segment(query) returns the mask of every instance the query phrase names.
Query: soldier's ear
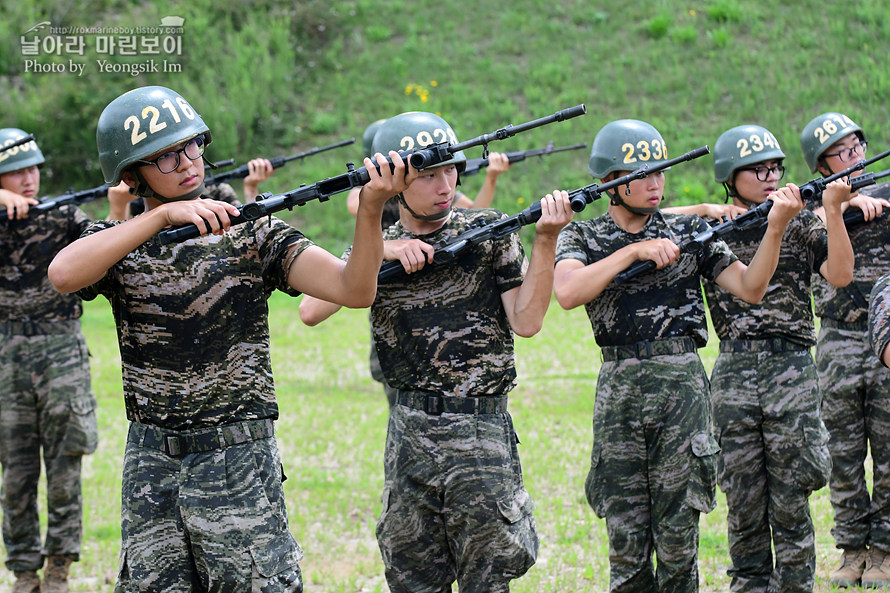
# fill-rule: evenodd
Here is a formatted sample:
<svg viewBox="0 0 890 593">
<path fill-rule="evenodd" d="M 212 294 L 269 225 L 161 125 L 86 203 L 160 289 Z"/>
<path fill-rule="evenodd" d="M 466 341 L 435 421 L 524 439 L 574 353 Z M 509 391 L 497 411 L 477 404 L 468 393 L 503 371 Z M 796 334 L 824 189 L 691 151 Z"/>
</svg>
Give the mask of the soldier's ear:
<svg viewBox="0 0 890 593">
<path fill-rule="evenodd" d="M 131 171 L 127 170 L 121 172 L 121 177 L 122 181 L 131 188 L 135 188 L 136 184 L 136 180 Z"/>
</svg>

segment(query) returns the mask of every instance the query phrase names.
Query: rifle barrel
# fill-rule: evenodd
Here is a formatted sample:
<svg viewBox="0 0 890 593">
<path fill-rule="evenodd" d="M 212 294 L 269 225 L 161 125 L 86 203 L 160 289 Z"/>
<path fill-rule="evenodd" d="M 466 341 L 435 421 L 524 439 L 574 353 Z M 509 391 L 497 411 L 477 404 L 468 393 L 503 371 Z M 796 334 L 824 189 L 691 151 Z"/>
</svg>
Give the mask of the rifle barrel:
<svg viewBox="0 0 890 593">
<path fill-rule="evenodd" d="M 303 205 L 312 200 L 326 201 L 333 195 L 367 183 L 370 179 L 370 175 L 365 167 L 355 169 L 349 162 L 347 173 L 320 181 L 308 186 L 303 186 L 293 191 L 278 195 L 264 194 L 258 197 L 256 202 L 245 204 L 239 207 L 239 216 L 230 217 L 231 224 L 238 224 L 283 210 Z M 404 159 L 412 160 L 416 154 L 423 153 L 428 166 L 446 161 L 454 153 L 467 147 L 467 143 L 453 146 L 442 143 L 416 151 L 400 151 L 399 155 Z M 201 232 L 195 224 L 188 224 L 161 231 L 158 235 L 161 244 L 184 241 L 201 235 Z M 518 126 L 513 133 L 586 113 L 586 108 L 582 105 L 560 111 L 553 115 Z M 500 130 L 492 135 L 480 136 L 477 143 L 483 143 L 496 138 Z M 394 168 L 392 161 L 387 157 L 390 168 Z M 375 163 L 374 168 L 380 167 Z M 420 169 L 424 167 L 414 167 Z"/>
<path fill-rule="evenodd" d="M 2 152 L 22 145 L 35 140 L 34 134 L 30 134 L 18 139 L 10 144 L 0 147 L 0 152 Z"/>
</svg>

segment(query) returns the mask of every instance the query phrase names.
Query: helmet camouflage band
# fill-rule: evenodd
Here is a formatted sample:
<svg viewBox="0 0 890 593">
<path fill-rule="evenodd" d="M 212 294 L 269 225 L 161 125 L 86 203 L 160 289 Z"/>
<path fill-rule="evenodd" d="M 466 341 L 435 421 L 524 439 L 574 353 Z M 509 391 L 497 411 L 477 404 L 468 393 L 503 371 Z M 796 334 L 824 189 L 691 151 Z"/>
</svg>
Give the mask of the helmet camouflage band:
<svg viewBox="0 0 890 593">
<path fill-rule="evenodd" d="M 45 163 L 45 158 L 34 140 L 0 152 L 0 174 L 4 174 L 33 166 L 39 166 Z M 0 148 L 11 145 L 29 135 L 25 131 L 15 128 L 0 129 Z"/>
<path fill-rule="evenodd" d="M 824 152 L 839 140 L 855 132 L 861 141 L 865 141 L 865 135 L 861 128 L 846 115 L 835 112 L 827 112 L 816 117 L 807 124 L 802 133 L 800 141 L 805 160 L 811 172 L 817 172 L 819 159 Z"/>
<path fill-rule="evenodd" d="M 644 165 L 655 166 L 669 160 L 667 147 L 660 133 L 651 125 L 642 121 L 630 119 L 612 121 L 600 130 L 593 141 L 588 170 L 593 177 L 601 179 L 616 171 L 635 171 Z"/>
<path fill-rule="evenodd" d="M 373 147 L 373 141 L 377 131 L 386 120 L 384 119 L 378 119 L 369 125 L 364 132 L 362 138 L 363 149 L 365 157 L 370 157 L 374 154 Z"/>
<path fill-rule="evenodd" d="M 447 141 L 452 144 L 458 144 L 456 135 L 448 123 L 438 115 L 426 112 L 406 112 L 388 119 L 381 124 L 374 137 L 372 145 L 372 154 L 379 152 L 385 155 L 391 150 L 400 151 L 424 148 L 429 145 Z M 452 164 L 456 165 L 459 172 L 463 172 L 466 164 L 466 158 L 463 151 L 458 151 L 448 160 L 438 164 L 434 167 L 439 167 Z"/>
<path fill-rule="evenodd" d="M 730 129 L 721 134 L 716 143 L 713 153 L 715 180 L 719 183 L 730 182 L 735 171 L 741 168 L 765 161 L 777 159 L 784 159 L 785 155 L 774 135 L 765 128 L 757 125 L 742 125 Z"/>
<path fill-rule="evenodd" d="M 97 141 L 101 166 L 107 185 L 115 185 L 121 181 L 122 172 L 136 161 L 142 160 L 165 149 L 201 134 L 205 135 L 205 145 L 209 145 L 211 141 L 209 130 L 201 117 L 181 95 L 167 88 L 159 86 L 147 86 L 132 90 L 118 97 L 108 104 L 100 116 L 97 128 Z"/>
</svg>

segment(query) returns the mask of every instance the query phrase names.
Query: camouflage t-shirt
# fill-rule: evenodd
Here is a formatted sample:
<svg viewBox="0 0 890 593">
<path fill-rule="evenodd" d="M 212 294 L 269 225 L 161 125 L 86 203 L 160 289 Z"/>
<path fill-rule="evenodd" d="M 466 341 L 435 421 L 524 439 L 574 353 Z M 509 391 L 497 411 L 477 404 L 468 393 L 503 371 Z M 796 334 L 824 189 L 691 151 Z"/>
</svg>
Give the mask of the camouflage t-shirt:
<svg viewBox="0 0 890 593">
<path fill-rule="evenodd" d="M 372 332 L 382 368 L 388 384 L 398 389 L 429 390 L 455 396 L 481 396 L 507 393 L 515 384 L 514 345 L 512 332 L 501 299 L 502 293 L 521 285 L 528 264 L 518 235 L 514 233 L 504 237 L 481 242 L 464 252 L 452 264 L 429 267 L 416 274 L 406 275 L 379 284 L 375 301 L 371 308 Z M 418 238 L 436 247 L 473 227 L 502 219 L 505 214 L 489 209 L 469 210 L 455 209 L 449 222 L 432 234 L 419 236 L 406 231 L 399 222 L 384 232 L 384 239 L 403 239 Z"/>
<path fill-rule="evenodd" d="M 299 253 L 312 244 L 302 234 L 279 219 L 263 219 L 233 226 L 225 235 L 200 237 L 181 243 L 162 245 L 155 236 L 114 265 L 101 280 L 77 293 L 87 301 L 103 294 L 110 301 L 117 326 L 121 356 L 125 403 L 129 420 L 179 430 L 211 426 L 249 419 L 278 417 L 269 353 L 268 298 L 276 288 L 296 297 L 298 293 L 287 285 L 288 270 Z M 85 236 L 123 222 L 100 221 L 88 227 Z"/>
<path fill-rule="evenodd" d="M 708 331 L 700 282 L 700 275 L 713 280 L 737 259 L 723 241 L 715 240 L 709 244 L 700 257 L 684 252 L 675 263 L 662 269 L 647 272 L 623 284 L 610 283 L 598 297 L 584 305 L 597 343 L 601 346 L 627 345 L 639 341 L 651 341 L 684 336 L 692 337 L 700 347 L 707 343 Z M 708 229 L 707 223 L 698 216 L 657 212 L 652 214 L 643 229 L 637 234 L 629 233 L 617 225 L 608 213 L 593 220 L 572 222 L 563 229 L 558 240 L 556 260 L 575 259 L 587 265 L 605 258 L 619 249 L 636 242 L 659 238 L 668 238 L 679 245 L 685 239 Z"/>
<path fill-rule="evenodd" d="M 709 281 L 703 283 L 715 332 L 721 340 L 734 339 L 763 339 L 769 337 L 779 337 L 808 346 L 815 344 L 814 327 L 810 291 L 810 281 L 828 257 L 827 236 L 825 226 L 817 216 L 805 209 L 790 221 L 783 237 L 778 265 L 761 304 L 750 304 Z M 765 221 L 762 225 L 737 232 L 723 238 L 743 263 L 749 264 L 761 242 L 767 226 Z"/>
<path fill-rule="evenodd" d="M 852 282 L 845 287 L 835 287 L 831 285 L 819 275 L 813 278 L 813 290 L 816 314 L 821 318 L 825 317 L 847 323 L 866 323 L 868 314 L 868 301 L 869 295 L 877 279 L 890 271 L 890 214 L 885 211 L 884 215 L 874 220 L 857 224 L 848 228 L 848 233 L 855 257 L 855 261 Z M 869 186 L 861 190 L 861 194 L 890 199 L 888 183 L 875 186 Z"/>
<path fill-rule="evenodd" d="M 77 239 L 90 222 L 89 218 L 79 209 L 68 204 L 45 212 L 36 214 L 24 220 L 16 220 L 0 223 L 0 301 L 0 321 L 59 321 L 77 319 L 83 314 L 81 300 L 73 294 L 62 294 L 56 291 L 47 277 L 47 269 L 51 261 L 60 250 Z"/>
<path fill-rule="evenodd" d="M 882 276 L 876 283 L 870 295 L 870 305 L 868 313 L 869 336 L 872 349 L 879 359 L 885 347 L 890 341 L 890 274 Z"/>
</svg>

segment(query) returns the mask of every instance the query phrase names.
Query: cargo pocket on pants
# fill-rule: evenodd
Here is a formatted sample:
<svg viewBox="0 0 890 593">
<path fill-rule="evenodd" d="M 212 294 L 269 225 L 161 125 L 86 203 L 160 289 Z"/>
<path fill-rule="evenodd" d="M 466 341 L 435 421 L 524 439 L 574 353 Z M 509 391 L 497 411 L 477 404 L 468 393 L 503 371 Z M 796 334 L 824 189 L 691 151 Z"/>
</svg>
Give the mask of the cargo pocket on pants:
<svg viewBox="0 0 890 593">
<path fill-rule="evenodd" d="M 690 507 L 702 513 L 707 513 L 713 510 L 716 505 L 717 455 L 720 450 L 718 442 L 709 433 L 701 432 L 693 435 L 691 439 L 692 465 L 687 485 L 686 502 Z"/>
<path fill-rule="evenodd" d="M 595 441 L 592 448 L 590 469 L 585 480 L 585 493 L 588 504 L 599 518 L 605 518 L 605 500 L 602 474 L 604 470 L 601 460 L 602 455 L 599 443 Z"/>
<path fill-rule="evenodd" d="M 252 577 L 254 581 L 254 589 L 268 593 L 300 593 L 303 589 L 301 570 L 298 563 L 302 553 L 295 541 L 284 541 L 272 546 L 267 545 L 251 547 L 250 552 L 253 560 L 255 572 Z"/>
<path fill-rule="evenodd" d="M 61 448 L 63 455 L 78 456 L 90 454 L 96 450 L 98 442 L 98 433 L 96 411 L 96 402 L 92 394 L 72 399 L 69 404 L 70 411 Z"/>
<path fill-rule="evenodd" d="M 826 485 L 830 476 L 831 466 L 831 461 L 828 449 L 829 434 L 821 418 L 817 416 L 802 416 L 801 421 L 801 430 L 802 434 L 800 440 L 802 444 L 800 452 L 793 462 L 793 478 L 802 488 L 811 492 L 818 490 Z"/>
<path fill-rule="evenodd" d="M 494 552 L 504 556 L 503 568 L 504 578 L 511 579 L 518 578 L 525 574 L 536 561 L 539 545 L 539 541 L 533 514 L 535 506 L 533 501 L 527 490 L 520 488 L 512 492 L 512 496 L 498 500 L 498 509 L 500 514 L 505 522 L 506 532 L 506 539 L 500 549 Z"/>
</svg>

